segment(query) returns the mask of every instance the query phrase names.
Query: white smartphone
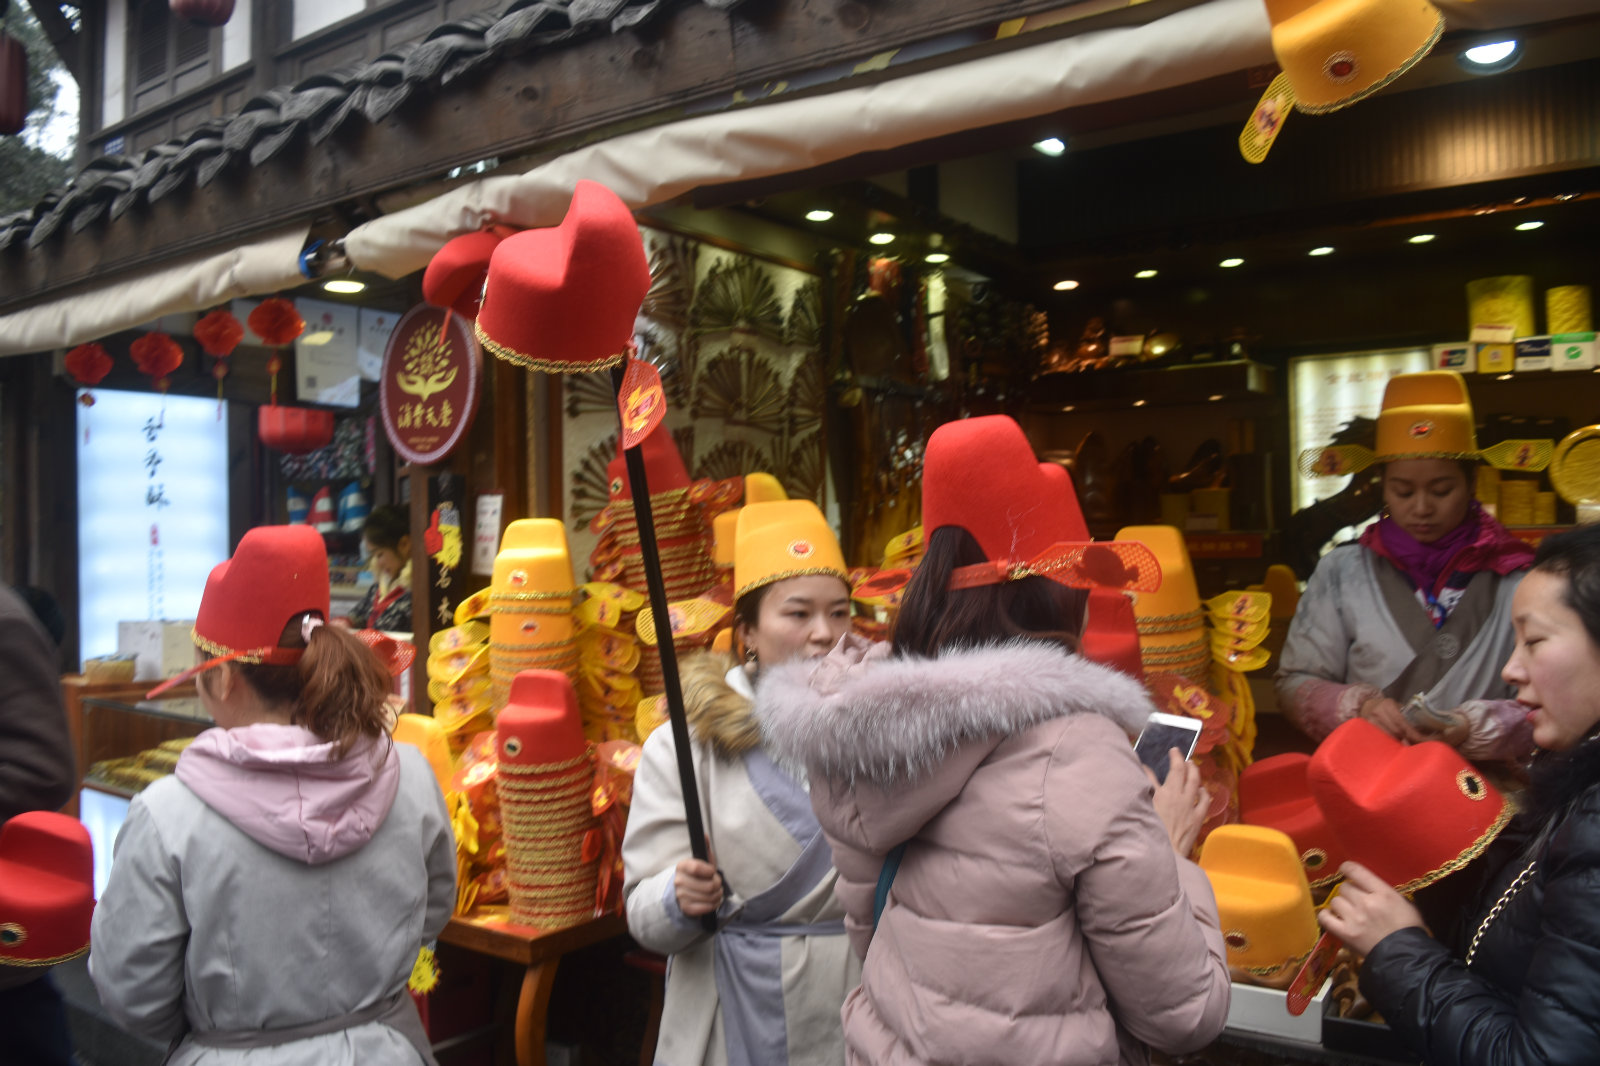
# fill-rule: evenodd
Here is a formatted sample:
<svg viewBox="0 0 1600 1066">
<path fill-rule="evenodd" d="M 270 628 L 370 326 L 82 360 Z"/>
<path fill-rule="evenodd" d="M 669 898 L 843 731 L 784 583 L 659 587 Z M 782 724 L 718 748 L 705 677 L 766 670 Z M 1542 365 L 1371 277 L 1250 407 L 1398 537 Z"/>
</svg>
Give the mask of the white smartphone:
<svg viewBox="0 0 1600 1066">
<path fill-rule="evenodd" d="M 1149 717 L 1146 725 L 1134 745 L 1135 753 L 1143 764 L 1151 769 L 1158 781 L 1164 782 L 1169 770 L 1169 751 L 1175 747 L 1186 760 L 1192 755 L 1202 723 L 1197 719 L 1154 711 Z"/>
</svg>

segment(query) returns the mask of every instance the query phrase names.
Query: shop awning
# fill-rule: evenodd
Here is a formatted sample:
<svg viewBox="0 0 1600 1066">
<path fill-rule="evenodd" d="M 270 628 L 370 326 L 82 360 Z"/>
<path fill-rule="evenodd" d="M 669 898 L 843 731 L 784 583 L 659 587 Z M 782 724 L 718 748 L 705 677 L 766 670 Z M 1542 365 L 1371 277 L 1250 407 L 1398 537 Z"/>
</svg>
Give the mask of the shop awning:
<svg viewBox="0 0 1600 1066">
<path fill-rule="evenodd" d="M 303 223 L 265 235 L 254 241 L 182 260 L 162 269 L 115 279 L 90 289 L 0 317 L 0 356 L 69 347 L 145 323 L 165 314 L 206 310 L 233 299 L 296 287 L 304 282 L 297 263 L 310 228 Z"/>
</svg>

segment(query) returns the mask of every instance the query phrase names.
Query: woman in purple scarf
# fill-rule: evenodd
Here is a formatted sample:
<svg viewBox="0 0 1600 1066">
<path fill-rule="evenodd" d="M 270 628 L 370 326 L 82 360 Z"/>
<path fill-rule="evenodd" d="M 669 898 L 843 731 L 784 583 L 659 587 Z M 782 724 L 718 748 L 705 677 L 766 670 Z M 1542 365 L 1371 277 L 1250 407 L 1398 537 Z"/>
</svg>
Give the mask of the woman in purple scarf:
<svg viewBox="0 0 1600 1066">
<path fill-rule="evenodd" d="M 1277 684 L 1279 704 L 1300 729 L 1318 742 L 1345 719 L 1363 716 L 1405 740 L 1443 739 L 1474 760 L 1519 759 L 1532 750 L 1531 727 L 1499 674 L 1513 646 L 1510 597 L 1533 557 L 1532 549 L 1508 532 L 1475 499 L 1476 467 L 1483 456 L 1476 446 L 1471 408 L 1462 378 L 1452 371 L 1395 376 L 1388 385 L 1378 423 L 1376 454 L 1346 446 L 1323 454 L 1324 470 L 1348 473 L 1374 463 L 1383 463 L 1384 516 L 1365 531 L 1357 544 L 1340 546 L 1325 556 L 1310 580 L 1285 642 Z M 1524 461 L 1533 450 L 1500 447 L 1496 451 Z"/>
</svg>

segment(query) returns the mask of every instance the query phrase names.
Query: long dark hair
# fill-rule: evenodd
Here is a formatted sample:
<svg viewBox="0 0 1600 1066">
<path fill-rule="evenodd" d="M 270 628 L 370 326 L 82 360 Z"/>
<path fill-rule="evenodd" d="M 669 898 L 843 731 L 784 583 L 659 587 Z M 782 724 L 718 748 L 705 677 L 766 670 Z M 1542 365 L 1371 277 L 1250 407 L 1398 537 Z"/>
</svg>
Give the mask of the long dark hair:
<svg viewBox="0 0 1600 1066">
<path fill-rule="evenodd" d="M 981 547 L 970 533 L 959 526 L 944 526 L 929 535 L 923 560 L 905 589 L 892 637 L 895 654 L 936 657 L 946 650 L 1024 639 L 1057 643 L 1076 652 L 1087 595 L 1082 590 L 1070 589 L 1042 577 L 1029 577 L 971 589 L 949 590 L 950 573 L 959 567 L 988 561 Z"/>
<path fill-rule="evenodd" d="M 375 548 L 397 550 L 401 540 L 410 534 L 409 513 L 400 507 L 393 505 L 384 505 L 373 509 L 363 526 L 363 538 Z"/>
<path fill-rule="evenodd" d="M 298 664 L 288 665 L 233 663 L 242 678 L 268 703 L 292 705 L 291 723 L 305 727 L 325 742 L 334 742 L 339 759 L 362 737 L 387 738 L 389 719 L 385 702 L 392 689 L 392 680 L 375 653 L 350 631 L 326 624 L 311 629 L 309 642 L 301 637 L 302 616 L 296 616 L 284 629 L 279 646 L 306 648 Z M 196 683 L 202 683 L 206 675 L 201 673 Z"/>
</svg>

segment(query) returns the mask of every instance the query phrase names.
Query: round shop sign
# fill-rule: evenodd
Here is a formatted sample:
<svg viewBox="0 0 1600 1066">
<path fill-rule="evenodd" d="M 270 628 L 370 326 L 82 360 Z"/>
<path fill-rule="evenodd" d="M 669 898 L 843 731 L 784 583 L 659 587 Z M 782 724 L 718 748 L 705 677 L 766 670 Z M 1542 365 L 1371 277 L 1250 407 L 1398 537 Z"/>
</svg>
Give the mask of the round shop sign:
<svg viewBox="0 0 1600 1066">
<path fill-rule="evenodd" d="M 390 335 L 384 354 L 380 383 L 380 408 L 386 435 L 399 454 L 410 463 L 433 464 L 448 455 L 459 443 L 472 423 L 482 391 L 482 360 L 479 346 L 473 335 L 471 320 L 449 310 L 419 303 L 402 317 Z"/>
</svg>

